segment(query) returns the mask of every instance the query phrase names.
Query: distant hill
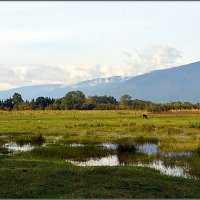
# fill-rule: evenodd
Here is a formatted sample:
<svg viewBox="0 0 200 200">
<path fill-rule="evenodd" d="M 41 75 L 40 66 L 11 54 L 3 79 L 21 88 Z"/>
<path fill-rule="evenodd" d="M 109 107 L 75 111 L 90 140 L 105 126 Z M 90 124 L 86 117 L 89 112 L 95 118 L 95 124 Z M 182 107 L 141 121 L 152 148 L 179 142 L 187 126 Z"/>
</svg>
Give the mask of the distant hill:
<svg viewBox="0 0 200 200">
<path fill-rule="evenodd" d="M 129 93 L 132 97 L 146 100 L 150 100 L 156 102 L 184 101 L 194 102 L 200 102 L 200 91 L 199 93 L 200 85 L 200 62 L 196 62 L 189 64 L 185 65 L 168 69 L 154 71 L 139 76 L 133 77 L 128 80 L 120 85 L 120 87 L 115 95 L 119 95 L 121 93 Z"/>
<path fill-rule="evenodd" d="M 128 94 L 135 98 L 157 102 L 183 101 L 187 101 L 195 103 L 200 101 L 200 94 L 199 90 L 200 86 L 200 62 L 193 63 L 177 67 L 166 69 L 153 71 L 149 73 L 133 77 L 125 77 L 117 76 L 106 78 L 100 78 L 81 82 L 73 85 L 67 86 L 59 84 L 40 85 L 23 87 L 15 89 L 4 91 L 0 91 L 0 99 L 5 99 L 13 95 L 14 91 L 20 93 L 24 99 L 29 99 L 35 98 L 39 96 L 46 96 L 55 98 L 62 97 L 69 91 L 74 90 L 81 90 L 86 95 L 110 95 L 115 96 L 118 100 L 123 94 Z"/>
<path fill-rule="evenodd" d="M 59 93 L 59 92 L 55 94 L 55 91 L 60 91 L 62 89 L 63 85 L 59 84 L 45 84 L 47 85 L 42 85 L 28 86 L 17 88 L 12 89 L 3 91 L 0 91 L 0 99 L 5 99 L 10 97 L 16 92 L 22 95 L 23 99 L 26 100 L 31 100 L 33 98 L 40 97 L 38 96 L 51 97 L 59 97 Z M 61 97 L 63 95 L 61 94 L 60 94 Z"/>
<path fill-rule="evenodd" d="M 74 90 L 79 90 L 83 91 L 86 95 L 106 95 L 105 91 L 105 87 L 111 87 L 111 88 L 121 83 L 129 78 L 130 77 L 112 76 L 114 77 L 105 78 L 101 78 L 84 81 L 78 83 L 73 85 L 65 86 L 67 85 L 57 84 L 48 84 L 40 85 L 28 86 L 2 91 L 0 91 L 0 99 L 5 99 L 10 97 L 16 92 L 22 95 L 23 99 L 26 100 L 31 100 L 32 98 L 36 98 L 40 96 L 58 98 L 62 97 L 68 92 Z"/>
</svg>

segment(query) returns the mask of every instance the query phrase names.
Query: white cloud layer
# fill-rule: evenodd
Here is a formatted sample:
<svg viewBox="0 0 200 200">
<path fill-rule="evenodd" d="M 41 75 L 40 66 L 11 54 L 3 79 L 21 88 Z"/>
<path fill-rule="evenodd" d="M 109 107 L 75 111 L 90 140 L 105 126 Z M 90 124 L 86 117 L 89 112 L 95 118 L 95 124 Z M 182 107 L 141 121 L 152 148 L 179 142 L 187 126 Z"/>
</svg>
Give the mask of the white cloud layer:
<svg viewBox="0 0 200 200">
<path fill-rule="evenodd" d="M 178 50 L 172 47 L 162 44 L 154 44 L 152 45 L 140 50 L 136 49 L 132 51 L 122 51 L 122 59 L 124 59 L 123 64 L 116 66 L 105 65 L 97 64 L 91 64 L 79 66 L 73 65 L 66 65 L 66 64 L 54 66 L 46 65 L 38 65 L 8 66 L 0 66 L 1 73 L 0 80 L 0 90 L 30 85 L 41 84 L 55 84 L 57 83 L 69 85 L 85 80 L 96 78 L 114 76 L 118 75 L 125 76 L 133 76 L 148 72 L 154 70 L 166 68 L 180 65 L 185 62 L 181 56 L 182 53 Z"/>
<path fill-rule="evenodd" d="M 156 70 L 171 67 L 180 65 L 184 63 L 184 61 L 182 57 L 182 52 L 173 47 L 163 44 L 154 44 L 152 45 L 140 50 L 135 49 L 131 52 L 127 51 L 123 51 L 122 54 L 124 55 L 126 64 L 131 67 L 133 71 L 132 72 L 133 75 L 137 75 L 154 70 Z"/>
</svg>

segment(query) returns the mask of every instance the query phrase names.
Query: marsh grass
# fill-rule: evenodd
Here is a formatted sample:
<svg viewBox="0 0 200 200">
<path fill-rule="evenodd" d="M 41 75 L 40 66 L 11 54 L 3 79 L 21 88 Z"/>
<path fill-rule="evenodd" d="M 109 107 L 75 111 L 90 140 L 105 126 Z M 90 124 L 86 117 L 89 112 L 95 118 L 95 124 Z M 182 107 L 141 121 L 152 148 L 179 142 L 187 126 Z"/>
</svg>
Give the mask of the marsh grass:
<svg viewBox="0 0 200 200">
<path fill-rule="evenodd" d="M 8 149 L 0 145 L 0 154 L 9 154 L 10 152 Z"/>
<path fill-rule="evenodd" d="M 172 136 L 159 140 L 161 141 L 159 147 L 160 150 L 164 152 L 171 151 L 172 153 L 172 151 L 176 152 L 181 151 L 196 151 L 196 150 L 198 147 L 200 142 L 200 138 L 193 137 L 187 138 L 179 138 Z"/>
<path fill-rule="evenodd" d="M 21 140 L 25 142 L 36 141 L 42 141 L 41 137 L 32 138 L 41 134 L 46 140 L 50 134 L 53 140 L 58 134 L 62 136 L 55 145 L 43 146 L 37 147 L 29 152 L 24 152 L 11 156 L 0 156 L 0 198 L 64 198 L 134 198 L 200 198 L 200 180 L 188 179 L 166 176 L 155 170 L 144 167 L 125 166 L 107 167 L 76 167 L 64 160 L 69 159 L 84 161 L 92 157 L 102 157 L 118 153 L 120 161 L 129 163 L 142 161 L 147 163 L 155 159 L 154 155 L 135 154 L 136 146 L 136 142 L 154 142 L 159 141 L 159 150 L 164 152 L 167 151 L 193 151 L 197 152 L 195 157 L 187 158 L 188 157 L 179 158 L 179 163 L 173 158 L 163 160 L 165 164 L 173 166 L 174 164 L 183 165 L 188 164 L 190 173 L 200 177 L 200 162 L 199 149 L 200 139 L 198 126 L 187 126 L 190 119 L 194 124 L 198 124 L 200 120 L 200 114 L 157 114 L 153 115 L 147 120 L 142 119 L 140 112 L 125 110 L 118 111 L 26 111 L 0 112 L 0 135 L 12 135 L 11 137 L 3 139 L 6 142 Z M 94 143 L 104 141 L 112 141 L 122 145 L 117 149 L 108 149 L 93 145 L 73 148 L 66 144 L 72 141 L 80 142 L 82 141 Z M 179 137 L 184 134 L 188 137 Z"/>
<path fill-rule="evenodd" d="M 74 166 L 65 162 L 58 162 L 53 159 L 49 160 L 39 160 L 31 159 L 24 160 L 20 158 L 10 158 L 1 160 L 0 165 L 0 196 L 4 199 L 53 199 L 95 199 L 93 198 L 102 199 L 131 199 L 135 198 L 139 199 L 154 198 L 162 199 L 169 198 L 200 198 L 200 182 L 197 180 L 189 180 L 177 177 L 170 177 L 162 174 L 155 170 L 144 167 L 131 167 L 127 166 L 113 167 L 91 167 L 83 168 Z"/>
<path fill-rule="evenodd" d="M 149 163 L 149 162 L 154 160 L 154 156 L 150 156 L 146 154 L 142 153 L 138 153 L 126 152 L 120 152 L 119 151 L 118 156 L 119 163 L 129 165 L 131 165 L 139 163 Z"/>
<path fill-rule="evenodd" d="M 189 128 L 195 128 L 200 129 L 200 123 L 193 123 L 189 122 Z"/>
<path fill-rule="evenodd" d="M 118 154 L 125 153 L 132 153 L 132 154 L 136 153 L 136 148 L 134 140 L 131 138 L 126 138 L 118 140 L 117 152 Z"/>
<path fill-rule="evenodd" d="M 197 149 L 197 153 L 200 157 L 200 146 L 199 145 Z"/>
<path fill-rule="evenodd" d="M 139 136 L 135 138 L 134 137 L 135 142 L 140 143 L 148 143 L 146 142 L 152 143 L 156 143 L 156 145 L 159 141 L 159 139 L 155 137 L 147 137 L 143 136 Z"/>
<path fill-rule="evenodd" d="M 192 157 L 189 162 L 190 164 L 189 173 L 199 178 L 200 180 L 200 154 L 196 154 L 198 155 Z"/>
<path fill-rule="evenodd" d="M 156 126 L 153 124 L 143 124 L 141 127 L 141 131 L 148 132 L 153 132 L 155 130 Z"/>
<path fill-rule="evenodd" d="M 19 145 L 23 145 L 29 143 L 32 145 L 39 145 L 39 146 L 43 144 L 46 140 L 44 136 L 41 134 L 37 134 L 39 135 L 29 136 L 22 137 L 16 140 L 16 141 Z"/>
<path fill-rule="evenodd" d="M 110 155 L 110 154 L 114 153 L 114 151 L 110 149 L 106 149 L 98 146 L 92 145 L 87 145 L 75 147 L 71 147 L 70 145 L 50 145 L 52 146 L 40 147 L 34 149 L 30 152 L 33 156 L 42 157 L 46 157 L 60 159 L 71 159 L 83 161 L 92 157 L 94 158 L 98 158 Z"/>
<path fill-rule="evenodd" d="M 132 110 L 100 111 L 96 110 L 92 111 L 52 111 L 22 111 L 2 112 L 0 115 L 0 135 L 6 135 L 10 134 L 18 136 L 22 139 L 22 135 L 26 137 L 42 134 L 44 137 L 51 135 L 58 134 L 63 135 L 61 140 L 72 141 L 92 141 L 96 142 L 105 141 L 115 141 L 121 138 L 129 137 L 136 138 L 142 135 L 145 138 L 155 137 L 169 150 L 173 150 L 184 149 L 176 147 L 172 138 L 176 138 L 178 142 L 178 146 L 182 141 L 182 136 L 184 133 L 187 137 L 182 146 L 187 150 L 195 149 L 199 143 L 198 136 L 199 138 L 199 127 L 200 115 L 196 114 L 153 114 L 148 121 L 141 118 L 141 112 L 137 112 Z M 190 125 L 188 125 L 188 121 L 193 121 Z"/>
<path fill-rule="evenodd" d="M 183 133 L 183 129 L 176 127 L 167 126 L 166 128 L 165 126 L 165 129 L 168 135 L 169 134 L 179 134 Z"/>
</svg>

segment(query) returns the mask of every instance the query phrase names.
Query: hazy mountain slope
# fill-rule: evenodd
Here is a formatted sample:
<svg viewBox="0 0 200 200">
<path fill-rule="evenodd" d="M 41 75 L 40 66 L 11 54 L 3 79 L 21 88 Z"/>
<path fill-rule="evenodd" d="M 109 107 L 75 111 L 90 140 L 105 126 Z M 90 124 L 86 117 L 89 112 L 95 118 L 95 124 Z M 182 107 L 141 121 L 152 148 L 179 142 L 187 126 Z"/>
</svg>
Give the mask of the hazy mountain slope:
<svg viewBox="0 0 200 200">
<path fill-rule="evenodd" d="M 182 101 L 200 102 L 200 92 L 198 92 L 200 85 L 200 62 L 194 63 L 178 67 L 167 69 L 155 71 L 142 75 L 131 78 L 121 85 L 118 91 L 115 95 L 116 96 L 122 93 L 129 93 L 132 97 L 142 99 L 149 100 L 157 102 Z"/>
<path fill-rule="evenodd" d="M 128 77 L 115 76 L 113 77 L 105 78 L 101 78 L 84 81 L 70 86 L 66 86 L 61 84 L 55 84 L 39 85 L 22 87 L 4 91 L 0 91 L 0 99 L 5 99 L 10 97 L 16 92 L 21 94 L 24 100 L 30 100 L 33 98 L 40 97 L 38 96 L 51 97 L 58 98 L 62 97 L 68 92 L 74 90 L 79 90 L 83 91 L 86 95 L 106 95 L 109 90 L 109 88 L 111 88 L 117 85 L 126 80 L 127 80 Z M 108 90 L 105 90 L 106 87 Z"/>
<path fill-rule="evenodd" d="M 101 96 L 106 95 L 113 95 L 114 93 L 113 89 L 120 87 L 121 84 L 125 82 L 129 79 L 129 77 L 113 76 L 114 77 L 104 78 L 94 79 L 92 80 L 81 82 L 77 84 L 70 87 L 68 88 L 71 90 L 80 90 L 86 94 L 87 96 L 92 95 L 97 95 Z"/>
<path fill-rule="evenodd" d="M 21 94 L 23 98 L 23 99 L 28 100 L 41 96 L 47 97 L 45 96 L 51 97 L 55 97 L 53 96 L 59 97 L 60 90 L 64 87 L 63 86 L 59 84 L 49 84 L 47 85 L 41 85 L 29 86 L 17 88 L 9 90 L 4 91 L 0 91 L 0 99 L 5 99 L 10 97 L 16 92 Z"/>
<path fill-rule="evenodd" d="M 185 101 L 196 102 L 200 102 L 200 94 L 199 90 L 200 86 L 200 62 L 197 62 L 185 65 L 168 69 L 154 71 L 139 76 L 131 77 L 124 77 L 116 76 L 108 78 L 102 78 L 85 81 L 69 86 L 60 85 L 58 84 L 31 86 L 4 91 L 0 91 L 0 99 L 4 99 L 12 96 L 14 92 L 20 93 L 24 99 L 29 99 L 35 98 L 39 96 L 46 96 L 55 98 L 62 97 L 69 91 L 74 90 L 79 90 L 83 91 L 86 96 L 91 95 L 110 95 L 115 96 L 118 100 L 123 94 L 128 94 L 135 98 L 154 101 L 155 102 Z"/>
</svg>

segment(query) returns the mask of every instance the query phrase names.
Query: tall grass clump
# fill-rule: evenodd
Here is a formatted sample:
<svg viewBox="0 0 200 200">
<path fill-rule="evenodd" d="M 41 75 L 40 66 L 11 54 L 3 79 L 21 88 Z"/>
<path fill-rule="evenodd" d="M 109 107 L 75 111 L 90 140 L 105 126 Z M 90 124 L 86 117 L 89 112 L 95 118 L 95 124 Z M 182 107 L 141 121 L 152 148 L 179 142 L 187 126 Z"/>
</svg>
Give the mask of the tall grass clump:
<svg viewBox="0 0 200 200">
<path fill-rule="evenodd" d="M 175 127 L 174 127 L 169 126 L 165 127 L 165 129 L 168 135 L 169 133 L 169 135 L 172 134 L 179 134 L 183 133 L 183 130 L 179 128 Z"/>
<path fill-rule="evenodd" d="M 33 145 L 41 145 L 46 141 L 45 137 L 41 134 L 37 135 L 31 136 L 27 136 L 23 138 L 21 138 L 16 141 L 19 145 L 23 145 L 24 144 L 29 143 Z"/>
<path fill-rule="evenodd" d="M 131 139 L 125 139 L 121 140 L 118 144 L 117 151 L 119 153 L 136 153 L 136 147 L 134 141 Z"/>
<path fill-rule="evenodd" d="M 196 128 L 200 129 L 200 123 L 191 123 L 189 120 L 189 128 Z"/>
<path fill-rule="evenodd" d="M 8 149 L 2 146 L 0 146 L 0 154 L 9 154 L 10 152 Z"/>
<path fill-rule="evenodd" d="M 153 143 L 158 143 L 159 141 L 159 139 L 155 137 L 149 137 L 139 136 L 134 139 L 136 143 L 148 143 L 146 142 Z"/>
<path fill-rule="evenodd" d="M 36 135 L 31 138 L 31 142 L 32 144 L 36 144 L 40 145 L 44 143 L 46 140 L 42 134 L 38 134 L 40 135 Z"/>
<path fill-rule="evenodd" d="M 141 131 L 152 132 L 155 130 L 156 126 L 153 124 L 143 124 L 141 127 Z"/>
<path fill-rule="evenodd" d="M 200 145 L 197 149 L 197 153 L 200 157 Z"/>
<path fill-rule="evenodd" d="M 45 157 L 61 159 L 68 159 L 83 160 L 83 161 L 88 159 L 89 158 L 98 158 L 110 155 L 110 154 L 114 153 L 113 150 L 104 149 L 104 148 L 93 145 L 87 145 L 76 147 L 72 147 L 68 145 L 53 145 L 55 146 L 50 146 L 35 148 L 31 151 L 32 155 L 38 156 L 41 157 Z"/>
</svg>

